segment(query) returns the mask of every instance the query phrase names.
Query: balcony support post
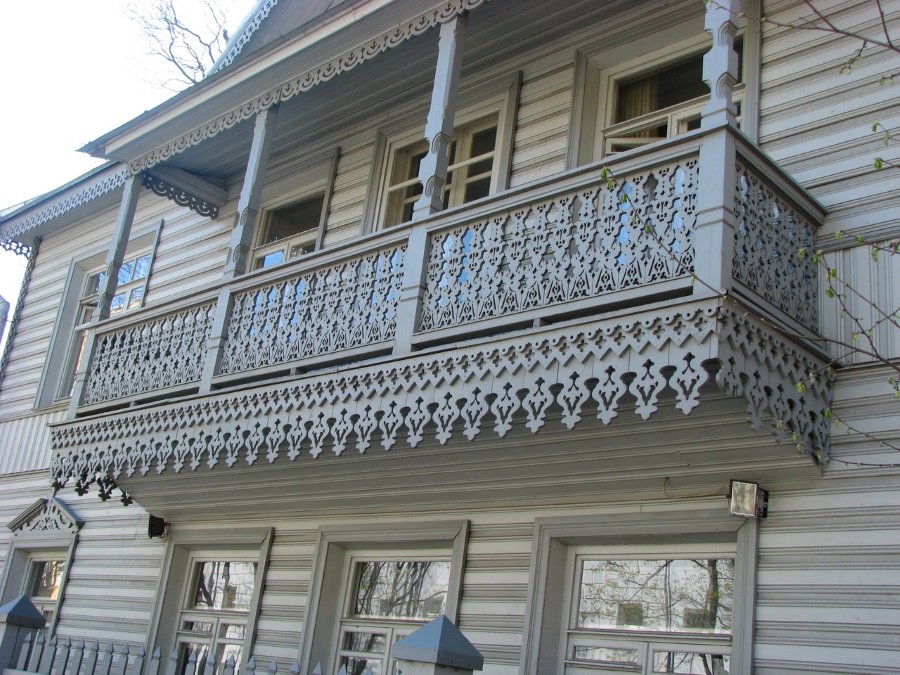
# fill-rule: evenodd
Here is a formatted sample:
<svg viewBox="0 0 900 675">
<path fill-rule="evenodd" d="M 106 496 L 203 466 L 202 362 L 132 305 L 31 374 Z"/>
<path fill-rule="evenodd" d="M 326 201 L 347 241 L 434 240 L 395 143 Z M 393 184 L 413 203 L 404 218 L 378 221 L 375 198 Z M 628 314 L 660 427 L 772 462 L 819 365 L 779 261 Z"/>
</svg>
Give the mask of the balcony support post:
<svg viewBox="0 0 900 675">
<path fill-rule="evenodd" d="M 118 274 L 124 258 L 129 239 L 143 179 L 140 173 L 127 178 L 125 182 L 112 240 L 105 260 L 106 276 L 100 283 L 98 304 L 94 311 L 93 322 L 101 321 L 110 317 L 111 303 L 116 291 Z"/>
<path fill-rule="evenodd" d="M 272 139 L 277 118 L 277 106 L 259 112 L 256 116 L 253 137 L 244 179 L 237 207 L 237 212 L 229 246 L 228 256 L 223 273 L 223 279 L 230 280 L 242 274 L 247 270 L 252 243 L 255 222 L 260 206 L 265 173 Z"/>
<path fill-rule="evenodd" d="M 69 419 L 74 419 L 76 411 L 81 401 L 95 340 L 95 324 L 109 318 L 111 310 L 111 303 L 116 291 L 119 271 L 123 262 L 129 239 L 143 180 L 142 174 L 138 173 L 126 179 L 116 220 L 112 240 L 105 260 L 105 276 L 100 283 L 98 302 L 92 316 L 91 325 L 86 334 L 81 356 L 75 375 L 69 406 L 68 415 Z"/>
<path fill-rule="evenodd" d="M 449 165 L 449 148 L 452 137 L 467 17 L 465 13 L 440 26 L 438 54 L 430 107 L 425 130 L 425 138 L 428 143 L 427 155 L 421 160 L 418 178 L 423 187 L 422 196 L 415 202 L 412 221 L 421 220 L 441 210 L 443 205 L 443 189 L 447 181 L 447 169 Z"/>
<path fill-rule="evenodd" d="M 701 127 L 705 129 L 725 124 L 737 127 L 736 114 L 736 107 L 733 100 L 733 90 L 738 80 L 738 55 L 734 48 L 734 40 L 737 29 L 736 19 L 741 10 L 741 0 L 719 0 L 706 3 L 705 28 L 712 36 L 712 46 L 703 58 L 703 81 L 710 87 L 710 98 L 702 110 Z"/>
<path fill-rule="evenodd" d="M 212 380 L 218 370 L 227 336 L 228 325 L 231 314 L 233 298 L 230 288 L 226 286 L 220 289 L 216 304 L 209 336 L 199 386 L 199 394 L 204 395 L 210 394 L 212 387 Z"/>
<path fill-rule="evenodd" d="M 403 276 L 397 308 L 395 335 L 393 355 L 404 355 L 413 351 L 412 339 L 420 318 L 425 288 L 425 270 L 429 252 L 429 235 L 424 225 L 418 224 L 411 229 L 407 243 Z"/>
<path fill-rule="evenodd" d="M 723 127 L 719 132 L 705 137 L 700 150 L 699 171 L 699 188 L 697 196 L 697 216 L 694 243 L 695 252 L 694 295 L 698 297 L 727 294 L 732 286 L 732 272 L 734 249 L 734 232 L 735 224 L 734 201 L 736 174 L 736 156 L 735 139 L 728 127 Z"/>
</svg>

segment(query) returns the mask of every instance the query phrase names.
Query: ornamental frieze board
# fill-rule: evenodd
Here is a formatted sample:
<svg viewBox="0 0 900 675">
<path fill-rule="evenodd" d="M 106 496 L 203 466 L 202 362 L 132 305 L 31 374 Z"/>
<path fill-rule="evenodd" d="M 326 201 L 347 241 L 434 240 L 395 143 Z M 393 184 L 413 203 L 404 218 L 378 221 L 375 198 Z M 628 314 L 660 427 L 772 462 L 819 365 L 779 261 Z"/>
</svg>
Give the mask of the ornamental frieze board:
<svg viewBox="0 0 900 675">
<path fill-rule="evenodd" d="M 457 16 L 485 4 L 488 0 L 446 0 L 446 1 L 347 51 L 306 71 L 287 82 L 268 91 L 233 110 L 201 126 L 132 162 L 128 171 L 133 175 L 150 168 L 244 121 L 254 117 L 260 112 L 288 100 L 364 63 L 380 54 L 453 19 Z"/>
<path fill-rule="evenodd" d="M 8 523 L 7 527 L 17 536 L 25 534 L 49 534 L 54 533 L 75 534 L 82 527 L 83 523 L 65 502 L 55 497 L 39 499 L 30 506 L 18 516 Z"/>
<path fill-rule="evenodd" d="M 101 196 L 119 188 L 124 184 L 127 172 L 124 168 L 116 172 L 108 175 L 73 193 L 66 192 L 64 197 L 60 197 L 43 208 L 24 218 L 11 220 L 9 224 L 0 229 L 0 242 L 7 242 L 22 237 L 35 228 Z M 25 251 L 13 251 L 17 253 L 25 253 Z"/>
<path fill-rule="evenodd" d="M 362 454 L 376 441 L 389 450 L 401 437 L 413 448 L 428 434 L 442 444 L 460 435 L 471 441 L 488 430 L 502 437 L 520 423 L 535 434 L 543 427 L 551 409 L 570 430 L 588 413 L 609 425 L 625 403 L 644 419 L 652 417 L 663 394 L 674 396 L 675 406 L 687 415 L 699 404 L 701 388 L 710 381 L 730 395 L 747 399 L 749 420 L 756 429 L 768 425 L 780 440 L 790 440 L 816 459 L 828 456 L 828 422 L 824 413 L 830 401 L 830 382 L 819 377 L 801 394 L 793 385 L 823 365 L 811 355 L 737 310 L 712 302 L 677 307 L 663 313 L 596 322 L 381 364 L 312 376 L 297 381 L 136 412 L 56 426 L 52 431 L 53 460 L 51 470 L 57 488 L 73 481 L 80 492 L 96 482 L 106 494 L 121 476 L 235 466 L 287 459 L 293 461 L 305 453 L 314 459 L 327 449 L 339 456 L 351 447 Z"/>
</svg>

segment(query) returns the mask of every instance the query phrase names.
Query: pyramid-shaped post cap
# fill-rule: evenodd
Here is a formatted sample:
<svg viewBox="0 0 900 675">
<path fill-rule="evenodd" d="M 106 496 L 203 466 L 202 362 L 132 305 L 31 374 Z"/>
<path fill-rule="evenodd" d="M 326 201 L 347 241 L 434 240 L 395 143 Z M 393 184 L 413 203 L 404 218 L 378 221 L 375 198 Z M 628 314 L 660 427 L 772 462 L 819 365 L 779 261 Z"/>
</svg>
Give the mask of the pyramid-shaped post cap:
<svg viewBox="0 0 900 675">
<path fill-rule="evenodd" d="M 402 660 L 435 664 L 469 670 L 482 670 L 484 658 L 472 644 L 445 615 L 441 615 L 424 626 L 397 642 L 391 652 L 392 657 Z"/>
<path fill-rule="evenodd" d="M 0 607 L 0 623 L 22 627 L 43 628 L 46 623 L 46 619 L 38 609 L 34 606 L 29 597 L 23 594 Z"/>
</svg>

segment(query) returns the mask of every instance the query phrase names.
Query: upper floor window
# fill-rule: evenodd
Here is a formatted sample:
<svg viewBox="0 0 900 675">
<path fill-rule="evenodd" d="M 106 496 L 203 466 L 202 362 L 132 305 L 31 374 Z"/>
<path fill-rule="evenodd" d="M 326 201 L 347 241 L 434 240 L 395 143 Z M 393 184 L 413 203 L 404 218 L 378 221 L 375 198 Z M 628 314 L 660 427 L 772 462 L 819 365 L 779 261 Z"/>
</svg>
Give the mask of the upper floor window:
<svg viewBox="0 0 900 675">
<path fill-rule="evenodd" d="M 661 50 L 627 63 L 607 68 L 600 73 L 601 82 L 599 107 L 600 115 L 599 135 L 601 155 L 617 153 L 684 133 L 700 127 L 701 111 L 709 96 L 709 89 L 703 81 L 703 57 L 705 50 L 697 40 L 691 40 L 682 46 Z M 739 39 L 734 43 L 738 55 L 739 83 L 733 92 L 739 115 L 743 96 L 743 41 Z"/>
<path fill-rule="evenodd" d="M 105 268 L 101 267 L 87 273 L 78 303 L 74 329 L 66 365 L 64 369 L 65 376 L 60 383 L 59 397 L 70 396 L 75 376 L 83 358 L 87 330 L 99 301 L 100 289 L 106 278 Z M 152 263 L 153 256 L 150 251 L 131 255 L 125 258 L 118 272 L 116 289 L 110 305 L 110 317 L 142 306 Z"/>
<path fill-rule="evenodd" d="M 442 199 L 443 209 L 458 206 L 489 195 L 493 189 L 498 141 L 498 123 L 496 114 L 458 127 L 454 131 L 448 153 L 449 157 L 448 179 L 443 191 Z M 420 164 L 427 152 L 427 143 L 424 140 L 394 149 L 390 161 L 386 211 L 384 221 L 386 227 L 411 220 L 414 206 L 422 193 L 422 186 L 418 179 Z"/>
<path fill-rule="evenodd" d="M 324 194 L 318 194 L 264 212 L 261 221 L 253 254 L 253 268 L 258 269 L 284 262 L 315 250 L 319 234 L 325 200 Z"/>
</svg>

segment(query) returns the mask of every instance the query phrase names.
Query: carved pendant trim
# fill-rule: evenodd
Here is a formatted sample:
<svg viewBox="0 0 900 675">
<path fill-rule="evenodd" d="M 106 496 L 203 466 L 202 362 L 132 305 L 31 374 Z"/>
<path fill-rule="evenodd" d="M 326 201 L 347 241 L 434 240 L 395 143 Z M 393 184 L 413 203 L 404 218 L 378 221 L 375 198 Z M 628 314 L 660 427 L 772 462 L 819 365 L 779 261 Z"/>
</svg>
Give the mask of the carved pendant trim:
<svg viewBox="0 0 900 675">
<path fill-rule="evenodd" d="M 108 488 L 119 476 L 210 467 L 229 467 L 308 456 L 314 458 L 327 450 L 339 455 L 351 448 L 364 453 L 377 441 L 387 450 L 402 438 L 413 448 L 427 433 L 443 444 L 456 435 L 470 440 L 490 430 L 502 437 L 517 423 L 536 433 L 544 426 L 549 410 L 562 410 L 563 424 L 572 429 L 585 414 L 593 414 L 606 424 L 616 418 L 624 398 L 644 420 L 652 416 L 664 391 L 674 394 L 675 406 L 687 415 L 699 404 L 701 387 L 712 378 L 722 391 L 747 400 L 749 418 L 754 427 L 769 426 L 779 439 L 795 442 L 808 454 L 822 458 L 828 455 L 829 425 L 824 413 L 830 401 L 830 382 L 821 378 L 801 395 L 793 384 L 822 365 L 813 356 L 744 315 L 712 301 L 673 308 L 662 314 L 646 314 L 576 326 L 377 365 L 306 377 L 300 380 L 54 427 L 52 434 L 52 476 L 58 488 L 73 480 L 82 492 L 95 482 Z"/>
</svg>

